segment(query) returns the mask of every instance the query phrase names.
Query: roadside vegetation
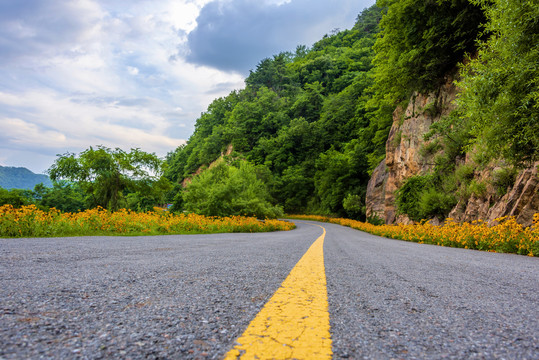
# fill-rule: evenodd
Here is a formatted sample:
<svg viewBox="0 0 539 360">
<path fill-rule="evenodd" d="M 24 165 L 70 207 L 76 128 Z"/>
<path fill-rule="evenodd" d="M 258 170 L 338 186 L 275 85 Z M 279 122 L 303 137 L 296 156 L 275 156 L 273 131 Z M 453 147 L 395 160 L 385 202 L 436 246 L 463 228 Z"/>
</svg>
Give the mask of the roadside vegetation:
<svg viewBox="0 0 539 360">
<path fill-rule="evenodd" d="M 46 211 L 40 210 L 35 205 L 23 206 L 17 209 L 10 205 L 0 206 L 0 237 L 43 237 L 78 236 L 111 235 L 155 235 L 178 234 L 199 234 L 245 232 L 262 232 L 288 230 L 295 228 L 294 224 L 286 221 L 272 220 L 260 221 L 253 217 L 236 216 L 220 217 L 211 217 L 194 214 L 174 214 L 157 209 L 154 211 L 138 212 L 122 209 L 114 212 L 101 208 L 97 208 L 74 213 L 68 213 L 53 209 Z"/>
<path fill-rule="evenodd" d="M 497 224 L 493 226 L 481 221 L 458 223 L 449 218 L 444 225 L 438 226 L 425 222 L 406 225 L 402 224 L 394 225 L 376 225 L 355 220 L 312 215 L 290 215 L 286 217 L 291 219 L 321 221 L 346 226 L 380 236 L 390 238 L 426 244 L 503 253 L 511 253 L 532 256 L 539 256 L 539 212 L 534 217 L 532 227 L 524 227 L 516 222 L 513 217 L 504 217 L 496 219 Z"/>
</svg>

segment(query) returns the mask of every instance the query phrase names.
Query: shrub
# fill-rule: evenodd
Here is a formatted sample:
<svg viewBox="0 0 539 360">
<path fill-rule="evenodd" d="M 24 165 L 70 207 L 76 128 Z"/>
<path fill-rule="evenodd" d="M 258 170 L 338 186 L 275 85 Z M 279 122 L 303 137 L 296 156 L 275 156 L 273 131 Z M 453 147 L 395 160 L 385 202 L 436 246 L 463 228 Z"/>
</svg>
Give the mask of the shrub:
<svg viewBox="0 0 539 360">
<path fill-rule="evenodd" d="M 239 215 L 254 216 L 260 218 L 275 218 L 283 215 L 282 208 L 271 204 L 267 185 L 257 177 L 255 166 L 246 161 L 239 161 L 237 166 L 227 165 L 223 159 L 214 166 L 194 177 L 191 182 L 182 193 L 183 209 L 197 214 L 209 216 L 224 216 Z"/>
<path fill-rule="evenodd" d="M 365 213 L 365 207 L 364 203 L 359 195 L 348 194 L 343 201 L 343 207 L 346 212 L 350 218 L 357 219 Z"/>
<path fill-rule="evenodd" d="M 455 173 L 457 179 L 459 183 L 468 183 L 473 179 L 474 173 L 474 168 L 472 165 L 468 164 L 464 164 L 456 168 Z"/>
<path fill-rule="evenodd" d="M 440 192 L 433 188 L 427 188 L 421 195 L 419 202 L 419 210 L 421 219 L 427 219 L 435 217 L 439 218 L 440 220 L 444 219 L 451 210 L 457 203 L 456 197 L 451 194 Z"/>
<path fill-rule="evenodd" d="M 419 152 L 421 156 L 425 158 L 431 156 L 435 154 L 439 151 L 443 149 L 443 145 L 440 143 L 439 139 L 435 139 L 435 140 L 424 143 L 420 148 Z"/>
<path fill-rule="evenodd" d="M 418 176 L 413 176 L 407 179 L 401 187 L 396 191 L 396 204 L 398 213 L 407 215 L 411 220 L 418 221 L 425 219 L 419 205 L 423 193 L 431 184 L 432 180 L 432 176 L 428 175 L 416 175 Z"/>
<path fill-rule="evenodd" d="M 396 203 L 399 214 L 405 214 L 414 221 L 418 222 L 425 219 L 436 217 L 442 219 L 446 217 L 457 202 L 456 198 L 449 189 L 454 187 L 454 177 L 449 177 L 442 181 L 430 173 L 425 175 L 418 175 L 408 178 L 402 186 L 396 191 Z M 439 186 L 442 190 L 438 189 Z"/>
<path fill-rule="evenodd" d="M 484 182 L 473 179 L 470 183 L 468 187 L 468 190 L 469 194 L 472 194 L 478 198 L 483 198 L 486 196 L 487 192 L 487 187 L 485 183 Z"/>
<path fill-rule="evenodd" d="M 4 205 L 8 204 L 16 207 L 20 207 L 29 203 L 28 198 L 24 194 L 23 190 L 16 189 L 8 190 L 0 187 L 0 205 Z"/>
<path fill-rule="evenodd" d="M 491 183 L 496 190 L 496 192 L 500 197 L 506 194 L 508 189 L 514 185 L 516 178 L 517 174 L 517 170 L 513 167 L 509 168 L 502 168 L 494 170 L 492 174 Z"/>
</svg>

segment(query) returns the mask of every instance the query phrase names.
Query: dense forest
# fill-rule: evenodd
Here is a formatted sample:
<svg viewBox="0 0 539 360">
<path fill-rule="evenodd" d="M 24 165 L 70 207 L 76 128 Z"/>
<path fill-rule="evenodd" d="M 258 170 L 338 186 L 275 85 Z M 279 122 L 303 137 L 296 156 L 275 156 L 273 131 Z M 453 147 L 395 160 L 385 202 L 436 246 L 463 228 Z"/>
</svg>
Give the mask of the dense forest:
<svg viewBox="0 0 539 360">
<path fill-rule="evenodd" d="M 373 48 L 382 14 L 380 8 L 374 7 L 361 13 L 354 28 L 325 37 L 309 49 L 299 45 L 294 53 L 282 53 L 261 61 L 245 80 L 245 90 L 231 92 L 227 97 L 216 99 L 197 121 L 194 133 L 186 145 L 169 154 L 167 175 L 174 183 L 181 184 L 200 168 L 209 164 L 225 153 L 232 167 L 237 159 L 250 162 L 262 176 L 273 202 L 280 204 L 287 213 L 320 212 L 357 216 L 361 213 L 362 201 L 368 179 L 369 156 L 379 156 L 384 152 L 378 148 L 385 140 L 388 125 L 369 120 L 376 116 L 374 108 L 366 103 L 372 98 L 371 90 L 373 83 Z M 189 190 L 178 186 L 175 206 L 180 207 Z M 374 135 L 379 137 L 379 143 L 370 141 Z"/>
<path fill-rule="evenodd" d="M 197 121 L 194 132 L 187 143 L 168 154 L 166 175 L 175 185 L 175 207 L 180 210 L 189 204 L 190 180 L 220 157 L 233 168 L 238 161 L 249 162 L 265 185 L 272 203 L 281 205 L 286 213 L 319 213 L 365 219 L 365 191 L 371 172 L 385 156 L 385 145 L 395 109 L 406 106 L 412 94 L 433 92 L 449 79 L 457 79 L 460 91 L 457 110 L 432 127 L 430 136 L 436 133 L 446 158 L 461 155 L 472 148 L 486 161 L 501 157 L 516 168 L 539 159 L 539 69 L 537 65 L 539 58 L 539 7 L 535 1 L 479 0 L 378 0 L 377 4 L 360 13 L 353 29 L 328 34 L 310 48 L 299 45 L 294 53 L 284 52 L 262 60 L 245 80 L 245 88 L 213 101 Z M 438 166 L 428 183 L 441 179 L 449 167 Z M 208 183 L 206 197 L 211 198 L 220 190 Z M 401 210 L 415 207 L 401 195 Z M 439 185 L 437 191 L 447 191 Z"/>
</svg>

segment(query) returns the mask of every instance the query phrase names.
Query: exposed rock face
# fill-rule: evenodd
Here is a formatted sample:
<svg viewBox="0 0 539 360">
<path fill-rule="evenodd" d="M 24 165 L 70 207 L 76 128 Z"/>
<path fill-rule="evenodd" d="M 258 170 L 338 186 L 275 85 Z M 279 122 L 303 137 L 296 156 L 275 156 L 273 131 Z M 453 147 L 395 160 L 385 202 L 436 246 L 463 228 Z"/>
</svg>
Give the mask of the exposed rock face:
<svg viewBox="0 0 539 360">
<path fill-rule="evenodd" d="M 472 196 L 465 204 L 459 203 L 451 212 L 449 216 L 460 222 L 481 219 L 493 223 L 496 218 L 507 216 L 515 216 L 517 221 L 521 224 L 528 226 L 532 224 L 534 214 L 539 212 L 539 178 L 538 173 L 539 161 L 531 167 L 523 170 L 518 175 L 512 188 L 501 198 L 497 197 L 493 189 L 489 188 L 486 195 L 482 197 Z M 483 171 L 476 176 L 482 178 L 489 175 L 487 171 Z"/>
<path fill-rule="evenodd" d="M 405 215 L 397 217 L 395 203 L 395 191 L 403 184 L 404 180 L 411 176 L 427 172 L 432 169 L 433 165 L 429 160 L 420 154 L 420 150 L 425 141 L 423 137 L 433 123 L 451 112 L 455 108 L 452 103 L 456 96 L 456 89 L 451 80 L 436 93 L 426 95 L 420 94 L 414 94 L 405 110 L 398 108 L 393 114 L 393 124 L 386 145 L 386 157 L 373 173 L 367 189 L 366 205 L 367 217 L 379 217 L 389 224 L 397 222 L 404 223 L 411 222 Z"/>
<path fill-rule="evenodd" d="M 411 176 L 427 173 L 433 169 L 432 157 L 421 153 L 421 149 L 428 143 L 424 140 L 424 135 L 433 123 L 451 112 L 454 108 L 453 101 L 456 97 L 457 89 L 449 80 L 438 93 L 426 95 L 414 94 L 405 110 L 397 109 L 393 115 L 393 124 L 386 145 L 386 157 L 374 171 L 368 184 L 366 199 L 366 209 L 367 217 L 379 217 L 388 224 L 412 222 L 405 216 L 397 216 L 395 202 L 395 191 Z M 526 226 L 531 225 L 534 213 L 539 212 L 539 179 L 538 172 L 539 162 L 531 167 L 520 171 L 512 188 L 503 196 L 497 195 L 491 184 L 482 196 L 472 195 L 469 199 L 460 201 L 448 216 L 458 221 L 484 220 L 492 223 L 496 218 L 504 216 L 515 216 L 518 222 Z M 493 167 L 474 172 L 474 179 L 479 182 L 490 184 L 493 171 L 497 168 Z M 473 160 L 468 155 L 463 163 L 474 165 Z"/>
<path fill-rule="evenodd" d="M 385 209 L 385 193 L 387 177 L 385 158 L 376 168 L 373 172 L 367 188 L 366 203 L 367 204 L 366 213 L 367 218 L 373 218 L 378 217 L 384 219 Z"/>
</svg>

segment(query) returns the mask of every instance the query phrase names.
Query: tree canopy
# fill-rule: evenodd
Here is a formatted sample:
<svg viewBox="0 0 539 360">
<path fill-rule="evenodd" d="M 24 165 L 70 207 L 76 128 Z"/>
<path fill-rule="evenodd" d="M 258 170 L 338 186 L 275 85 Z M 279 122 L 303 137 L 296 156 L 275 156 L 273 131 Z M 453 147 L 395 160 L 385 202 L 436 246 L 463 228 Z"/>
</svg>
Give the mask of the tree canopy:
<svg viewBox="0 0 539 360">
<path fill-rule="evenodd" d="M 489 158 L 495 158 L 501 155 L 515 164 L 530 163 L 539 159 L 539 5 L 536 1 L 514 0 L 473 0 L 472 2 L 485 10 L 488 21 L 485 28 L 485 33 L 490 35 L 487 41 L 481 42 L 477 56 L 470 59 L 462 69 L 462 80 L 458 83 L 462 90 L 458 102 L 462 117 L 469 122 L 475 145 Z"/>
<path fill-rule="evenodd" d="M 113 150 L 103 146 L 99 146 L 95 149 L 91 147 L 77 155 L 70 152 L 59 156 L 48 171 L 50 178 L 54 181 L 65 180 L 77 183 L 85 193 L 91 207 L 100 206 L 112 210 L 116 210 L 122 207 L 127 207 L 126 198 L 127 193 L 147 193 L 149 183 L 161 183 L 161 190 L 167 190 L 170 186 L 166 186 L 169 181 L 161 177 L 164 170 L 164 162 L 154 154 L 147 153 L 137 149 L 132 149 L 128 152 L 118 148 Z M 157 198 L 164 195 L 162 191 L 157 191 L 153 196 Z"/>
</svg>

